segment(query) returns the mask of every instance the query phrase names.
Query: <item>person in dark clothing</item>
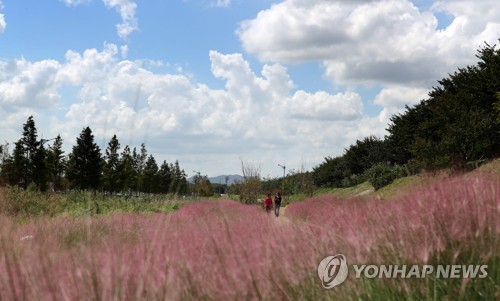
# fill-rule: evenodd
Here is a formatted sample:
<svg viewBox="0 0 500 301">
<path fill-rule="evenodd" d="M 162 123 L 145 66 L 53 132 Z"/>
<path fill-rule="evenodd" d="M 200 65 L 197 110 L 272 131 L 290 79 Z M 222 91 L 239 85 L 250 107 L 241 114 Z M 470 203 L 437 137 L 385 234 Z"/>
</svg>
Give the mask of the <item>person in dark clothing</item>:
<svg viewBox="0 0 500 301">
<path fill-rule="evenodd" d="M 279 213 L 281 205 L 282 199 L 281 194 L 282 193 L 278 192 L 274 199 L 275 208 L 274 206 L 275 216 L 278 217 L 279 215 Z"/>
</svg>

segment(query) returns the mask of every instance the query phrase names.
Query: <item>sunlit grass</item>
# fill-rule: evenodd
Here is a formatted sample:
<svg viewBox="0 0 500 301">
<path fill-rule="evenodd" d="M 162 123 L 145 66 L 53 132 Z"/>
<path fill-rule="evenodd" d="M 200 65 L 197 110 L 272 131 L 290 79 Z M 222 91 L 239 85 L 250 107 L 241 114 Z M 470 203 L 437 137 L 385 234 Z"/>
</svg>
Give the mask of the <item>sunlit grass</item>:
<svg viewBox="0 0 500 301">
<path fill-rule="evenodd" d="M 364 182 L 357 185 L 351 187 L 339 188 L 324 188 L 317 190 L 315 194 L 321 195 L 322 194 L 331 194 L 343 197 L 352 197 L 364 192 L 373 190 L 373 186 L 368 182 Z"/>
</svg>

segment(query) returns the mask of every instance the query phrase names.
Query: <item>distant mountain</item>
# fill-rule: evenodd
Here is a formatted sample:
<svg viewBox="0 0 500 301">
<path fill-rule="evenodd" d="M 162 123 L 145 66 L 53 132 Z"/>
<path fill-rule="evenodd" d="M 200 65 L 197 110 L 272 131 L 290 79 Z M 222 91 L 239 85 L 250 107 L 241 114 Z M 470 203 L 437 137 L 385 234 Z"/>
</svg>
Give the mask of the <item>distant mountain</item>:
<svg viewBox="0 0 500 301">
<path fill-rule="evenodd" d="M 228 182 L 227 180 L 228 185 L 231 185 L 235 183 L 235 182 L 239 182 L 243 181 L 244 177 L 240 175 L 219 175 L 221 176 L 213 177 L 209 177 L 210 182 L 213 184 L 217 184 L 217 183 L 221 184 L 225 184 L 226 182 L 226 177 L 228 177 Z"/>
<path fill-rule="evenodd" d="M 213 184 L 225 184 L 226 182 L 226 177 L 228 177 L 228 179 L 227 184 L 230 185 L 234 184 L 234 183 L 239 181 L 240 183 L 244 178 L 244 177 L 240 175 L 219 175 L 221 176 L 212 177 L 208 177 L 209 181 Z M 187 179 L 191 183 L 193 182 L 194 176 L 193 176 Z"/>
</svg>

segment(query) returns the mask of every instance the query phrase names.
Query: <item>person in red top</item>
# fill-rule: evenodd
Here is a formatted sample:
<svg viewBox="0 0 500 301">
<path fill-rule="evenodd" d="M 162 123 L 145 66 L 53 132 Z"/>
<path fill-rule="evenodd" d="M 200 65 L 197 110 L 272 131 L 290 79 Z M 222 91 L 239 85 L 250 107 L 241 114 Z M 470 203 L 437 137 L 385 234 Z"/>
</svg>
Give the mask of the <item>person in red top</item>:
<svg viewBox="0 0 500 301">
<path fill-rule="evenodd" d="M 272 200 L 271 195 L 272 194 L 268 193 L 265 199 L 265 208 L 267 213 L 270 213 L 272 209 Z"/>
</svg>

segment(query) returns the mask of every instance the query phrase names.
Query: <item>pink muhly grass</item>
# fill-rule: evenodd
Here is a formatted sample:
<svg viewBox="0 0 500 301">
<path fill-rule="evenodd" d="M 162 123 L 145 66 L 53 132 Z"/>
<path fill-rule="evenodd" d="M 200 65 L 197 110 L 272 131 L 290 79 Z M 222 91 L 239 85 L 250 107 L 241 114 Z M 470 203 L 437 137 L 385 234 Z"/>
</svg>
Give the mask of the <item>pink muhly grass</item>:
<svg viewBox="0 0 500 301">
<path fill-rule="evenodd" d="M 316 271 L 318 262 L 325 256 L 344 253 L 350 263 L 371 263 L 394 264 L 410 262 L 438 264 L 469 260 L 488 260 L 498 248 L 500 199 L 499 201 L 500 182 L 485 176 L 474 178 L 444 178 L 392 201 L 373 199 L 341 199 L 325 195 L 287 206 L 286 215 L 291 221 L 268 215 L 256 206 L 242 205 L 232 201 L 205 201 L 185 206 L 175 213 L 146 215 L 135 214 L 82 218 L 63 217 L 31 219 L 21 225 L 10 217 L 0 217 L 0 300 L 178 300 L 209 299 L 213 300 L 308 299 L 329 298 L 317 280 Z M 348 293 L 350 285 L 340 287 L 336 292 Z M 31 235 L 32 239 L 20 240 Z"/>
<path fill-rule="evenodd" d="M 484 257 L 490 256 L 498 246 L 498 237 L 500 226 L 498 219 L 500 208 L 500 182 L 496 179 L 483 174 L 475 177 L 459 177 L 443 178 L 403 196 L 398 199 L 389 201 L 374 199 L 340 199 L 329 195 L 317 196 L 307 201 L 293 204 L 286 209 L 288 216 L 319 226 L 316 230 L 322 241 L 333 249 L 340 244 L 349 251 L 348 256 L 359 262 L 379 262 L 387 264 L 400 262 L 427 263 L 435 256 L 441 254 L 448 263 L 454 263 L 461 254 L 469 254 L 461 260 L 478 260 L 478 258 L 469 258 L 474 248 Z M 486 261 L 488 258 L 479 258 Z"/>
<path fill-rule="evenodd" d="M 65 218 L 39 219 L 16 227 L 9 218 L 2 219 L 0 254 L 0 270 L 7 271 L 0 276 L 0 300 L 109 300 L 166 299 L 170 300 L 187 299 L 270 299 L 285 294 L 284 284 L 297 285 L 314 270 L 317 261 L 314 244 L 310 244 L 311 234 L 297 225 L 280 223 L 256 207 L 243 205 L 230 201 L 212 202 L 208 201 L 186 206 L 174 214 L 138 215 L 117 215 L 95 218 Z M 18 238 L 33 233 L 34 239 L 23 242 Z"/>
</svg>

